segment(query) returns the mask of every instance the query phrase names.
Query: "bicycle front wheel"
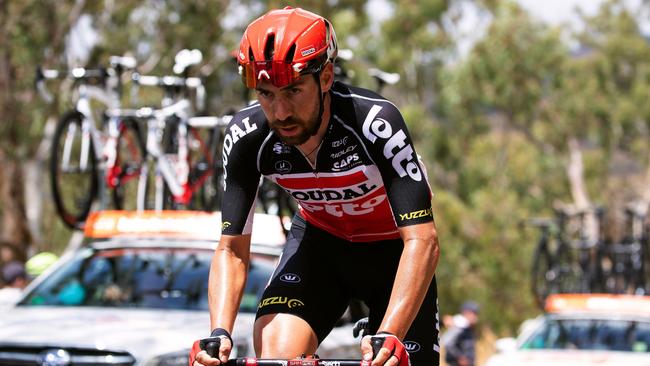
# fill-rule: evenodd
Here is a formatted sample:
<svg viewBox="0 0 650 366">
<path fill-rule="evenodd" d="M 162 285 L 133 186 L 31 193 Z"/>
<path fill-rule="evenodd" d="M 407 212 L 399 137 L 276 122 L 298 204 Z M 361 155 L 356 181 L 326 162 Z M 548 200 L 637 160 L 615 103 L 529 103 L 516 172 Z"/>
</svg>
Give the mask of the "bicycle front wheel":
<svg viewBox="0 0 650 366">
<path fill-rule="evenodd" d="M 585 281 L 586 275 L 583 271 L 576 256 L 573 255 L 571 247 L 564 242 L 559 248 L 554 259 L 554 262 L 558 269 L 557 288 L 559 293 L 574 293 L 589 292 L 585 287 Z"/>
<path fill-rule="evenodd" d="M 216 210 L 220 208 L 224 187 L 224 172 L 222 154 L 224 131 L 219 128 L 215 128 L 210 136 L 208 146 L 207 153 L 200 159 L 198 163 L 193 165 L 192 176 L 197 177 L 194 179 L 204 179 L 199 190 L 199 197 L 200 209 L 207 211 Z"/>
<path fill-rule="evenodd" d="M 119 130 L 119 135 L 116 146 L 116 157 L 115 164 L 111 169 L 109 176 L 115 182 L 109 182 L 109 186 L 113 187 L 112 193 L 113 203 L 116 209 L 129 210 L 135 210 L 137 206 L 138 185 L 142 169 L 145 162 L 145 143 L 139 131 L 137 121 L 133 119 L 126 119 L 122 121 Z"/>
<path fill-rule="evenodd" d="M 97 195 L 98 186 L 97 165 L 91 136 L 81 128 L 85 117 L 79 112 L 74 110 L 65 114 L 58 123 L 54 134 L 50 160 L 50 176 L 51 188 L 56 209 L 65 225 L 73 229 L 81 229 L 89 213 L 93 202 Z"/>
<path fill-rule="evenodd" d="M 531 275 L 531 285 L 534 298 L 538 306 L 543 309 L 546 297 L 550 294 L 558 290 L 553 286 L 556 283 L 558 274 L 556 269 L 553 265 L 552 257 L 545 239 L 542 239 L 534 251 Z"/>
</svg>

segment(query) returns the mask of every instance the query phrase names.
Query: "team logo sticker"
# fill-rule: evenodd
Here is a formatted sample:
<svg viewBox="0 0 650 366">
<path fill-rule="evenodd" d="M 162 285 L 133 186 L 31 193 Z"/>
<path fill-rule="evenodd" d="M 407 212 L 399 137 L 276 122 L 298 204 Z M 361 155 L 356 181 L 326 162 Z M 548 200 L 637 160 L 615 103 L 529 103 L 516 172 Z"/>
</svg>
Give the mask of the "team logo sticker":
<svg viewBox="0 0 650 366">
<path fill-rule="evenodd" d="M 278 296 L 274 297 L 264 298 L 259 304 L 258 308 L 262 308 L 269 305 L 285 305 L 289 308 L 292 308 L 304 306 L 304 304 L 301 300 L 293 298 L 291 300 L 287 297 Z"/>
<path fill-rule="evenodd" d="M 296 274 L 290 273 L 286 273 L 281 276 L 280 275 L 280 280 L 284 282 L 291 283 L 297 283 L 301 282 L 301 278 Z"/>
<path fill-rule="evenodd" d="M 312 54 L 316 52 L 316 51 L 315 47 L 311 46 L 309 47 L 303 48 L 300 52 L 302 57 L 304 57 Z"/>
<path fill-rule="evenodd" d="M 292 168 L 292 166 L 288 161 L 284 160 L 280 160 L 275 163 L 275 168 L 278 173 L 284 174 L 290 172 Z"/>
</svg>

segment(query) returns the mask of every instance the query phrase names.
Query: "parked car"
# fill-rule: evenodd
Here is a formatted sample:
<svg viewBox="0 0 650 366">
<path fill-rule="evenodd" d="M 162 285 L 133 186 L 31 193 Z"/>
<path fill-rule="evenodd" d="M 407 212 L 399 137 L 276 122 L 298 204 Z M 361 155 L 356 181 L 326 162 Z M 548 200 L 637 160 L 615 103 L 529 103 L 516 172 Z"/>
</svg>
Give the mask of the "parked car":
<svg viewBox="0 0 650 366">
<path fill-rule="evenodd" d="M 221 221 L 219 213 L 210 213 L 174 211 L 166 212 L 141 212 L 104 211 L 93 214 L 87 221 L 84 245 L 63 257 L 29 286 L 16 306 L 0 316 L 0 364 L 23 365 L 186 365 L 191 342 L 209 334 L 210 328 L 207 294 L 208 275 L 212 256 L 219 237 Z M 279 220 L 276 216 L 256 214 L 254 222 L 248 280 L 233 333 L 234 348 L 232 356 L 253 356 L 252 333 L 255 314 L 261 294 L 271 275 L 285 240 Z M 358 342 L 350 335 L 339 334 L 338 339 L 322 343 L 322 353 L 334 355 L 349 354 L 353 348 L 358 354 Z"/>
<path fill-rule="evenodd" d="M 518 365 L 535 366 L 539 365 L 568 366 L 596 365 L 603 366 L 633 366 L 650 365 L 650 296 L 595 294 L 562 294 L 548 296 L 545 307 L 545 314 L 525 322 L 517 338 L 504 338 L 497 341 L 497 353 L 487 360 L 486 366 L 499 366 Z"/>
</svg>

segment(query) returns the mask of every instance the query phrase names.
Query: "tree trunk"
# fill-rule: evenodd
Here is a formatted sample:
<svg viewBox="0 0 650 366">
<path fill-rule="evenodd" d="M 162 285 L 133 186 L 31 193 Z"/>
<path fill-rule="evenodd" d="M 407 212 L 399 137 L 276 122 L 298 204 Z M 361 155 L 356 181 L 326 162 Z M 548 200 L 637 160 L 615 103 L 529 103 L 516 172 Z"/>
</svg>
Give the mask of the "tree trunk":
<svg viewBox="0 0 650 366">
<path fill-rule="evenodd" d="M 0 130 L 0 138 L 2 142 L 0 149 L 0 201 L 2 205 L 0 215 L 0 239 L 3 243 L 4 251 L 10 246 L 14 259 L 25 260 L 27 249 L 31 242 L 31 237 L 27 223 L 25 211 L 23 189 L 23 178 L 19 159 L 15 153 L 18 139 L 18 131 L 16 113 L 15 69 L 11 62 L 11 49 L 9 42 L 10 19 L 8 13 L 9 7 L 7 1 L 0 1 L 0 113 L 3 117 L 4 126 Z"/>
<path fill-rule="evenodd" d="M 587 212 L 582 230 L 582 234 L 591 242 L 595 242 L 599 237 L 599 228 L 597 219 L 585 185 L 583 157 L 581 146 L 579 141 L 574 137 L 569 137 L 568 143 L 569 159 L 567 166 L 567 176 L 569 181 L 571 194 L 573 199 L 573 207 L 576 212 Z"/>
<path fill-rule="evenodd" d="M 32 239 L 36 243 L 42 242 L 43 236 L 41 225 L 43 221 L 43 210 L 45 200 L 49 198 L 47 190 L 43 188 L 48 186 L 47 177 L 47 163 L 51 148 L 54 131 L 56 127 L 57 120 L 51 116 L 45 124 L 43 139 L 41 141 L 34 157 L 25 163 L 23 168 L 24 174 L 26 215 L 28 220 L 28 226 L 32 235 Z"/>
<path fill-rule="evenodd" d="M 0 149 L 0 184 L 0 200 L 3 204 L 2 209 L 2 215 L 0 218 L 0 238 L 12 247 L 17 255 L 19 260 L 24 260 L 31 241 L 31 235 L 28 227 L 28 223 L 25 210 L 23 184 L 23 178 L 21 169 L 21 165 L 18 161 L 11 157 L 2 149 Z"/>
</svg>

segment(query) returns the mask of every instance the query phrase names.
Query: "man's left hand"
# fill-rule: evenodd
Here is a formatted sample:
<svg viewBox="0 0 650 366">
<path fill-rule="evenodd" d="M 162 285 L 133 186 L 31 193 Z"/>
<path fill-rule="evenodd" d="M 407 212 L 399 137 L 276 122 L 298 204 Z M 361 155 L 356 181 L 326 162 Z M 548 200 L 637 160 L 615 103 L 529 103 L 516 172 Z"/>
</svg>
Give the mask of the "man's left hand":
<svg viewBox="0 0 650 366">
<path fill-rule="evenodd" d="M 372 336 L 368 335 L 363 338 L 361 344 L 361 349 L 363 357 L 363 361 L 362 365 L 367 366 L 410 366 L 409 356 L 403 343 L 394 335 L 385 333 Z M 373 352 L 373 344 L 375 344 L 375 348 L 380 347 L 377 353 Z"/>
</svg>

